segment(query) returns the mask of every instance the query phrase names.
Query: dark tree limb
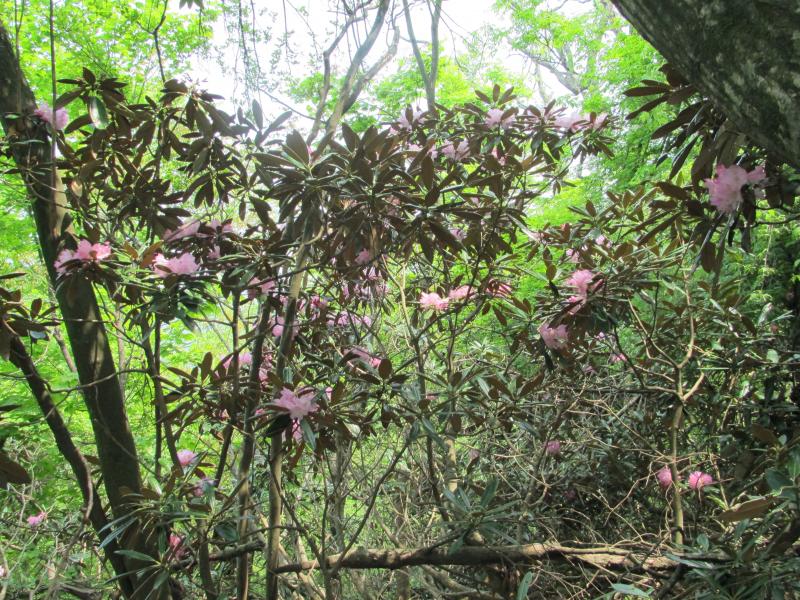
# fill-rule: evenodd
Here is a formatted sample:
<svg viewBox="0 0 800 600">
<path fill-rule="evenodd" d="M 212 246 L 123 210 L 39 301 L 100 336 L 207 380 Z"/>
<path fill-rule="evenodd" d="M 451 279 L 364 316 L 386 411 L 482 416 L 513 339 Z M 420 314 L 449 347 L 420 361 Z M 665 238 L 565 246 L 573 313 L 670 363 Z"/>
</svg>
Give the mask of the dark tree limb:
<svg viewBox="0 0 800 600">
<path fill-rule="evenodd" d="M 51 395 L 46 382 L 41 376 L 25 346 L 21 339 L 15 335 L 11 337 L 9 357 L 10 362 L 22 372 L 52 434 L 58 449 L 71 468 L 80 489 L 84 506 L 84 513 L 101 540 L 109 532 L 103 530 L 109 522 L 96 491 L 89 466 L 85 458 L 74 442 L 70 432 Z M 105 555 L 118 575 L 124 574 L 127 570 L 121 556 L 115 553 L 118 549 L 117 541 L 113 540 L 105 545 Z M 127 597 L 133 592 L 132 582 L 126 576 L 121 578 L 120 584 Z M 0 326 L 7 327 L 6 323 L 0 319 Z"/>
<path fill-rule="evenodd" d="M 779 159 L 800 169 L 800 35 L 800 3 L 763 0 L 669 0 L 612 0 L 624 17 L 679 71 L 706 96 L 751 140 Z"/>
<path fill-rule="evenodd" d="M 333 554 L 326 557 L 325 561 L 327 569 L 337 564 L 341 569 L 385 569 L 392 570 L 415 566 L 484 566 L 494 564 L 519 563 L 533 563 L 547 561 L 566 562 L 590 568 L 635 574 L 669 575 L 680 563 L 664 556 L 651 556 L 639 551 L 610 546 L 579 548 L 564 546 L 557 544 L 531 544 L 519 546 L 465 546 L 452 553 L 446 547 L 401 549 L 356 549 L 343 554 Z M 212 561 L 230 561 L 242 555 L 263 550 L 263 542 L 254 541 L 213 554 L 208 558 Z M 295 573 L 318 569 L 322 566 L 316 559 L 277 566 L 276 573 Z M 175 565 L 175 569 L 188 568 L 194 561 L 185 561 Z M 703 556 L 704 561 L 714 561 L 713 557 Z"/>
</svg>

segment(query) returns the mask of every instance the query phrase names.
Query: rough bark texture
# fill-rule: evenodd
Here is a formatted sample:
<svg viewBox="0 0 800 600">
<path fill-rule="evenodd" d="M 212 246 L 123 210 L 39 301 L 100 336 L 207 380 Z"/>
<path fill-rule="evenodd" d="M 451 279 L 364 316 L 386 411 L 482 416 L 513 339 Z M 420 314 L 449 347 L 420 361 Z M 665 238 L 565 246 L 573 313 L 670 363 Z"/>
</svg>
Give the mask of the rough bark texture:
<svg viewBox="0 0 800 600">
<path fill-rule="evenodd" d="M 718 107 L 751 140 L 796 168 L 800 168 L 800 37 L 800 3 L 772 0 L 612 0 L 624 17 L 677 69 Z"/>
</svg>

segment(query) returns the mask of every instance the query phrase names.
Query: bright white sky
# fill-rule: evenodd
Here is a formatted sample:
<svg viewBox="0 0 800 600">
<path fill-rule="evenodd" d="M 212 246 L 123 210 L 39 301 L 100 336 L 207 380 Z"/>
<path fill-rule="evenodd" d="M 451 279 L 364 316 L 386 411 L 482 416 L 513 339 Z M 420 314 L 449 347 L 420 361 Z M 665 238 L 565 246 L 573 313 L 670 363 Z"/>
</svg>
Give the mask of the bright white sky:
<svg viewBox="0 0 800 600">
<path fill-rule="evenodd" d="M 283 58 L 280 66 L 289 69 L 293 77 L 301 77 L 321 68 L 321 64 L 313 67 L 309 64 L 313 51 L 314 38 L 309 30 L 315 31 L 317 47 L 325 47 L 333 36 L 335 16 L 330 10 L 330 0 L 252 0 L 252 5 L 260 15 L 254 24 L 257 29 L 267 27 L 271 29 L 271 42 L 257 46 L 262 70 L 269 69 L 269 59 L 276 52 L 283 57 L 286 53 L 286 46 L 281 45 L 280 40 L 289 30 L 289 49 L 297 54 L 291 64 Z M 440 25 L 440 40 L 445 54 L 451 56 L 465 52 L 471 35 L 487 26 L 502 27 L 508 25 L 503 16 L 492 10 L 493 0 L 444 0 L 442 21 Z M 241 72 L 242 59 L 236 43 L 231 44 L 224 24 L 219 22 L 214 31 L 214 45 L 219 48 L 228 47 L 223 53 L 225 68 L 210 60 L 199 61 L 193 66 L 191 77 L 211 90 L 232 99 L 243 100 L 244 87 L 231 76 L 234 71 Z M 277 90 L 277 86 L 272 91 L 281 102 L 273 100 L 261 93 L 257 96 L 266 113 L 274 116 L 286 110 L 282 102 L 303 112 L 305 107 L 299 106 Z M 411 11 L 415 32 L 421 42 L 429 41 L 430 18 L 426 7 L 418 6 Z M 515 75 L 528 76 L 526 60 L 506 47 L 507 56 L 499 60 L 505 69 Z M 383 74 L 392 72 L 400 58 L 412 56 L 411 44 L 406 40 L 407 33 L 403 16 L 398 19 L 401 31 L 401 41 L 396 58 L 384 69 Z M 365 63 L 370 64 L 388 47 L 389 33 L 385 27 Z M 573 14 L 586 9 L 581 0 L 569 0 L 563 7 L 564 12 Z M 346 42 L 339 45 L 344 51 L 334 56 L 334 63 L 345 69 L 349 62 Z M 558 96 L 565 92 L 555 80 L 547 78 L 546 82 Z M 304 130 L 304 119 L 298 119 L 292 125 Z M 425 95 L 420 89 L 420 99 Z"/>
</svg>

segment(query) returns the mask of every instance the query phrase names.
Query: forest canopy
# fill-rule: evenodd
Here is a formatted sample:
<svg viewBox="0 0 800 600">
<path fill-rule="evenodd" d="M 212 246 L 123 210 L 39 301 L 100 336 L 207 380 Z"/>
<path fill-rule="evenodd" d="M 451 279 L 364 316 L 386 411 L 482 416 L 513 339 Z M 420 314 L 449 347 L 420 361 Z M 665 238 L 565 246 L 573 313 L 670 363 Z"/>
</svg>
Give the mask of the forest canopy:
<svg viewBox="0 0 800 600">
<path fill-rule="evenodd" d="M 302 2 L 0 0 L 0 536 L 0 598 L 249 599 L 797 598 L 800 593 L 800 233 L 798 229 L 798 11 L 738 2 L 551 0 L 309 0 Z"/>
</svg>

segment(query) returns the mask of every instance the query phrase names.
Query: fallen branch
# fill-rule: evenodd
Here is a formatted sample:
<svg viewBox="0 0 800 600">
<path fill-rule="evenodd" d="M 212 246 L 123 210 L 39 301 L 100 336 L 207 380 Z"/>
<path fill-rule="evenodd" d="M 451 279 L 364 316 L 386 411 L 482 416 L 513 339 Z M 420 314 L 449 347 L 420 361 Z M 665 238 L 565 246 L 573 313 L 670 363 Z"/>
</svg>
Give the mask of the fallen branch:
<svg viewBox="0 0 800 600">
<path fill-rule="evenodd" d="M 406 567 L 427 565 L 472 566 L 512 563 L 527 563 L 545 561 L 555 561 L 575 563 L 594 568 L 629 573 L 667 574 L 678 566 L 678 562 L 664 556 L 645 556 L 643 552 L 607 546 L 587 548 L 578 548 L 552 544 L 531 544 L 519 546 L 465 546 L 454 552 L 449 552 L 443 548 L 387 549 L 357 549 L 346 553 L 329 555 L 324 559 L 328 568 L 334 565 L 347 569 L 398 569 Z M 227 561 L 242 555 L 262 550 L 264 545 L 260 542 L 255 541 L 210 555 L 210 561 Z M 318 560 L 306 560 L 298 562 L 280 565 L 276 569 L 276 573 L 297 573 L 321 568 Z M 181 569 L 192 566 L 193 561 L 186 561 L 175 566 Z"/>
</svg>

